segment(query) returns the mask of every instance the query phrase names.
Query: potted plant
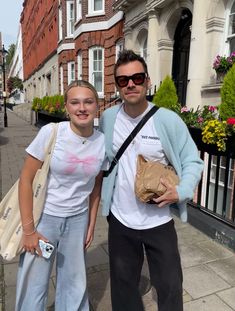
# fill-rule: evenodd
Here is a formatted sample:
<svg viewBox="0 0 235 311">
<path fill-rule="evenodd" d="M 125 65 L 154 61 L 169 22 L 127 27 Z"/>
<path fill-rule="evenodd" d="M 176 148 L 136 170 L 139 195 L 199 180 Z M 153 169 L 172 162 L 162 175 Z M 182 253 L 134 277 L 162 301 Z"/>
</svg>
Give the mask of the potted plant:
<svg viewBox="0 0 235 311">
<path fill-rule="evenodd" d="M 230 56 L 226 57 L 227 56 L 223 56 L 217 55 L 213 63 L 213 69 L 215 69 L 217 77 L 217 82 L 222 83 L 224 78 L 224 77 L 235 62 L 235 52 L 232 52 Z"/>
<path fill-rule="evenodd" d="M 159 107 L 164 107 L 172 110 L 176 112 L 179 112 L 180 110 L 180 105 L 178 101 L 178 97 L 177 95 L 176 88 L 173 81 L 170 76 L 167 75 L 163 81 L 155 94 L 153 98 L 153 103 L 154 103 Z"/>
</svg>

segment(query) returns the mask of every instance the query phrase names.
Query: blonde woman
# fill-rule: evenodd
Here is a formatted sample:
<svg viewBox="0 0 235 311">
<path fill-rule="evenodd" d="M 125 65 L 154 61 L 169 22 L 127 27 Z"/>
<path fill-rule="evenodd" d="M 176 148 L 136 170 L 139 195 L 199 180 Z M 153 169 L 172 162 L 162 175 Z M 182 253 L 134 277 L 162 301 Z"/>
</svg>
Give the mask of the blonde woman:
<svg viewBox="0 0 235 311">
<path fill-rule="evenodd" d="M 41 129 L 36 137 L 26 150 L 28 154 L 21 173 L 19 191 L 21 217 L 23 229 L 23 245 L 25 250 L 20 259 L 17 284 L 16 311 L 46 311 L 49 280 L 53 264 L 56 258 L 56 288 L 55 311 L 78 311 L 89 311 L 87 291 L 85 261 L 85 250 L 92 243 L 97 212 L 100 199 L 100 191 L 102 180 L 102 175 L 101 171 L 105 155 L 103 135 L 92 127 L 98 106 L 98 96 L 96 91 L 90 83 L 82 80 L 78 80 L 70 84 L 65 94 L 65 108 L 70 120 L 59 123 L 56 141 L 51 160 L 48 181 L 48 186 L 43 213 L 36 229 L 34 225 L 32 209 L 32 184 L 36 171 L 41 167 L 44 157 L 44 151 L 52 132 L 52 126 L 48 124 Z M 39 240 L 51 243 L 55 248 L 49 259 L 43 258 L 39 245 Z"/>
</svg>

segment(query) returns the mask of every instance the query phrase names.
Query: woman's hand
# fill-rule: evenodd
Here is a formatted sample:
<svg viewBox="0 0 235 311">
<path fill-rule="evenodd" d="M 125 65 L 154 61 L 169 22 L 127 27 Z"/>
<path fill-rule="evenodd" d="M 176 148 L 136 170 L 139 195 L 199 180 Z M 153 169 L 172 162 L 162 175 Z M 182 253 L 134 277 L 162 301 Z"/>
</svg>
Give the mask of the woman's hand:
<svg viewBox="0 0 235 311">
<path fill-rule="evenodd" d="M 49 240 L 47 239 L 37 231 L 36 231 L 29 235 L 25 235 L 23 232 L 22 241 L 22 245 L 24 249 L 27 252 L 31 252 L 29 253 L 33 254 L 37 253 L 40 256 L 42 256 L 42 253 L 40 248 L 39 245 L 38 241 L 41 240 L 46 241 L 44 242 L 49 242 Z"/>
<path fill-rule="evenodd" d="M 93 240 L 94 236 L 94 226 L 92 229 L 91 226 L 89 226 L 88 229 L 86 238 L 85 243 L 85 249 L 88 249 L 90 246 Z"/>
</svg>

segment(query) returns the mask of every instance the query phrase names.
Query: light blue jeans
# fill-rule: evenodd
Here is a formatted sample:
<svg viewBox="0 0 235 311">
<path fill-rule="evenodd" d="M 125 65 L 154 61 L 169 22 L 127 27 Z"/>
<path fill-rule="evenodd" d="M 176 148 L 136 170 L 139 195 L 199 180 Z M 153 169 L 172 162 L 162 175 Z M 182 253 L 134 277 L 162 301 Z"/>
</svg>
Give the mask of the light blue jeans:
<svg viewBox="0 0 235 311">
<path fill-rule="evenodd" d="M 56 286 L 55 311 L 89 311 L 87 288 L 84 245 L 86 236 L 88 220 L 88 211 L 75 216 L 65 218 L 52 216 L 43 214 L 38 225 L 37 230 L 55 245 L 55 251 L 49 260 L 30 253 L 23 253 L 20 258 L 17 280 L 16 304 L 15 311 L 45 311 L 47 306 L 47 301 L 49 282 L 54 260 L 56 257 Z"/>
</svg>

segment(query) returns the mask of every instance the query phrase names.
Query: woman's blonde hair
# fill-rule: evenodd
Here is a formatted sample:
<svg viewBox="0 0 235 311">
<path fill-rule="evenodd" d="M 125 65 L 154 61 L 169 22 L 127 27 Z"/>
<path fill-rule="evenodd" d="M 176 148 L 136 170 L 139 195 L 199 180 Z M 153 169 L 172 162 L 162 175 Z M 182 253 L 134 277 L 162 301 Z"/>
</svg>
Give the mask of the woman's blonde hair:
<svg viewBox="0 0 235 311">
<path fill-rule="evenodd" d="M 94 95 L 97 103 L 98 105 L 98 94 L 96 90 L 92 84 L 87 81 L 83 80 L 76 80 L 72 82 L 68 85 L 68 86 L 65 92 L 64 97 L 64 102 L 66 103 L 68 98 L 68 94 L 69 90 L 75 87 L 84 87 L 90 89 Z"/>
</svg>

